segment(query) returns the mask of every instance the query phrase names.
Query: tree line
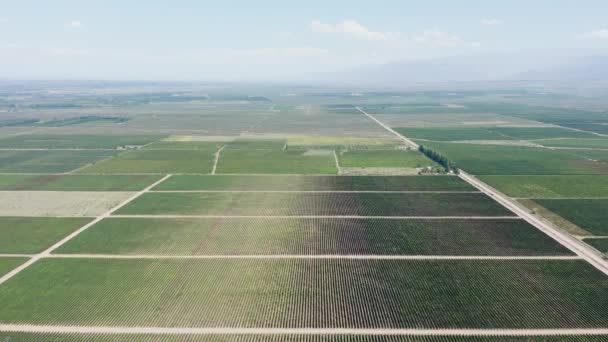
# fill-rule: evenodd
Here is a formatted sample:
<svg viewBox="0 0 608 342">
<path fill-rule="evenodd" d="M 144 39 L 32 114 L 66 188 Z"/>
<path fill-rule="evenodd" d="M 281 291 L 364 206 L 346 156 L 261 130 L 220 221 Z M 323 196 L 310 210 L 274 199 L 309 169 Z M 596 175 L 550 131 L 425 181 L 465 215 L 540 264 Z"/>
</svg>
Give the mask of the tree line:
<svg viewBox="0 0 608 342">
<path fill-rule="evenodd" d="M 458 174 L 458 169 L 455 164 L 446 157 L 438 152 L 428 147 L 421 145 L 419 147 L 419 151 L 429 158 L 437 163 L 442 166 L 443 166 L 446 172 L 452 171 Z"/>
</svg>

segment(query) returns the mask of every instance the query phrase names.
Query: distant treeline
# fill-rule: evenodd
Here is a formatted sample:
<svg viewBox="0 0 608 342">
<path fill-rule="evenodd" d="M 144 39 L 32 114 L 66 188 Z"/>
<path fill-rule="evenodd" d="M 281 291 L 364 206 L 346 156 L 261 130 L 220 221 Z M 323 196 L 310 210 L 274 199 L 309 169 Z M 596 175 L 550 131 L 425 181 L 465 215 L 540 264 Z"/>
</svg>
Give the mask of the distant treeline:
<svg viewBox="0 0 608 342">
<path fill-rule="evenodd" d="M 457 173 L 458 169 L 455 163 L 451 162 L 449 159 L 438 152 L 430 148 L 420 145 L 419 147 L 419 151 L 432 160 L 444 167 L 446 172 L 452 171 Z"/>
</svg>

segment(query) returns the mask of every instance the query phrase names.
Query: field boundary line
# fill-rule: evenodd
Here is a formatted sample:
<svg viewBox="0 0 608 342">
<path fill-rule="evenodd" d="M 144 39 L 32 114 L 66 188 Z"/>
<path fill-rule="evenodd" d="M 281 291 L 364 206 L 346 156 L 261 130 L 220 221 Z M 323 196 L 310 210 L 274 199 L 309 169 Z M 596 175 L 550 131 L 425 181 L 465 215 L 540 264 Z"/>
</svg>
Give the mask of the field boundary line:
<svg viewBox="0 0 608 342">
<path fill-rule="evenodd" d="M 333 150 L 333 154 L 335 161 L 335 165 L 337 169 L 338 173 L 339 176 L 341 173 L 341 169 L 339 164 L 339 160 L 335 149 Z"/>
<path fill-rule="evenodd" d="M 142 214 L 137 215 L 131 214 L 117 214 L 108 216 L 110 218 L 195 218 L 274 218 L 278 219 L 297 218 L 311 219 L 316 218 L 341 219 L 393 219 L 397 220 L 410 219 L 430 220 L 437 219 L 452 219 L 475 220 L 492 220 L 496 219 L 513 220 L 521 220 L 521 217 L 515 215 L 511 216 L 373 216 L 337 215 L 178 215 L 162 214 L 158 215 Z"/>
<path fill-rule="evenodd" d="M 44 256 L 45 258 L 72 259 L 184 259 L 188 260 L 197 259 L 205 260 L 212 259 L 339 259 L 362 260 L 470 260 L 533 260 L 560 260 L 564 261 L 579 260 L 583 260 L 580 256 L 562 255 L 533 256 L 529 255 L 525 256 L 511 256 L 465 255 L 461 256 L 457 255 L 405 255 L 347 254 L 341 255 L 337 254 L 315 255 L 300 255 L 276 254 L 257 255 L 253 254 L 243 255 L 152 255 L 88 254 L 70 254 L 63 253 Z"/>
<path fill-rule="evenodd" d="M 571 200 L 604 200 L 608 199 L 608 197 L 604 196 L 599 196 L 601 197 L 512 197 L 512 199 L 519 200 Z"/>
<path fill-rule="evenodd" d="M 412 140 L 407 138 L 386 125 L 382 122 L 366 112 L 359 107 L 355 107 L 358 111 L 362 113 L 375 122 L 387 130 L 395 135 L 401 140 L 403 141 L 412 148 L 418 150 L 419 146 L 419 145 Z"/>
<path fill-rule="evenodd" d="M 523 208 L 516 202 L 485 183 L 479 180 L 475 177 L 461 170 L 459 175 L 463 179 L 487 194 L 487 195 L 513 212 L 523 219 L 543 232 L 576 254 L 582 257 L 591 264 L 606 275 L 608 275 L 608 263 L 603 259 L 603 255 L 596 251 L 586 244 L 567 233 L 562 231 L 559 227 L 555 226 L 541 220 Z"/>
<path fill-rule="evenodd" d="M 27 261 L 0 278 L 0 285 L 7 281 L 23 270 L 44 257 L 50 255 L 50 253 L 95 224 L 108 217 L 115 211 L 119 209 L 142 195 L 165 180 L 172 176 L 168 174 L 134 194 L 120 203 L 78 229 L 74 231 L 62 239 L 38 254 L 36 254 Z"/>
<path fill-rule="evenodd" d="M 402 193 L 409 194 L 407 193 L 434 194 L 482 194 L 482 192 L 477 190 L 475 191 L 455 191 L 433 190 L 426 191 L 408 190 L 398 191 L 400 190 L 389 190 L 385 191 L 381 190 L 151 190 L 150 193 L 393 193 L 397 194 Z M 3 190 L 7 192 L 12 190 Z"/>
<path fill-rule="evenodd" d="M 544 222 L 524 209 L 511 198 L 490 186 L 484 182 L 460 169 L 459 177 L 468 183 L 481 191 L 494 200 L 550 237 L 584 259 L 606 275 L 608 275 L 608 263 L 599 252 L 593 249 L 588 245 L 565 232 L 561 231 L 559 227 L 550 225 Z M 389 127 L 371 115 L 367 113 L 358 107 L 355 107 L 362 113 L 412 146 L 418 148 L 417 144 Z"/>
<path fill-rule="evenodd" d="M 9 332 L 52 333 L 103 334 L 129 334 L 176 335 L 389 335 L 422 336 L 559 336 L 608 335 L 608 328 L 571 328 L 543 329 L 415 329 L 349 328 L 218 328 L 152 327 L 90 326 L 33 325 L 29 324 L 0 324 L 0 331 Z"/>
<path fill-rule="evenodd" d="M 212 168 L 211 175 L 215 175 L 220 156 L 221 151 L 226 147 L 226 145 L 222 145 L 216 152 L 215 154 L 214 163 Z"/>
<path fill-rule="evenodd" d="M 34 254 L 30 254 L 14 253 L 0 253 L 0 257 L 13 258 L 30 258 L 34 256 Z"/>
</svg>

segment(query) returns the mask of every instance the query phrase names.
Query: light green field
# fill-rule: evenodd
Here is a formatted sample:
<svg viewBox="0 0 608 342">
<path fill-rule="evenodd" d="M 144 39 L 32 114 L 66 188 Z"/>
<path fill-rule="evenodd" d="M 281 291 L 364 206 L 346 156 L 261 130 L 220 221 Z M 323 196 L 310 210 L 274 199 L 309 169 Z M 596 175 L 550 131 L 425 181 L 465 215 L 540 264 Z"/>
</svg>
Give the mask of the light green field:
<svg viewBox="0 0 608 342">
<path fill-rule="evenodd" d="M 114 158 L 100 162 L 79 171 L 81 173 L 157 173 L 161 174 L 172 173 L 210 173 L 214 162 L 214 158 L 215 150 L 153 150 L 143 149 L 123 153 Z"/>
<path fill-rule="evenodd" d="M 116 155 L 116 151 L 110 150 L 88 150 L 68 151 L 64 150 L 52 151 L 19 151 L 15 150 L 9 151 L 0 151 L 0 172 L 7 173 L 60 173 L 67 172 L 97 161 L 103 159 Z"/>
<path fill-rule="evenodd" d="M 337 169 L 335 166 L 335 160 L 332 153 L 321 155 L 315 154 L 307 155 L 308 150 L 268 150 L 260 149 L 256 150 L 232 149 L 227 148 L 221 152 L 216 173 L 235 174 L 241 173 L 258 174 L 270 173 L 285 174 L 337 174 Z"/>
<path fill-rule="evenodd" d="M 13 254 L 32 254 L 41 252 L 91 220 L 88 218 L 53 218 L 17 217 L 0 217 L 0 253 Z"/>
<path fill-rule="evenodd" d="M 147 175 L 44 175 L 0 175 L 0 190 L 7 191 L 20 190 L 59 191 L 131 191 L 140 190 L 153 183 L 160 178 L 159 176 Z"/>
<path fill-rule="evenodd" d="M 350 216 L 354 215 L 363 216 L 513 216 L 511 212 L 481 193 L 271 193 L 230 192 L 226 193 L 146 193 L 118 210 L 116 214 L 135 215 L 139 214 L 160 215 L 166 214 L 185 215 L 279 215 L 295 216 L 304 215 L 327 216 Z"/>
<path fill-rule="evenodd" d="M 263 175 L 252 176 L 241 175 L 174 175 L 157 186 L 152 190 L 275 190 L 292 191 L 296 190 L 307 191 L 475 191 L 476 189 L 458 177 L 447 176 L 320 176 L 276 175 L 269 176 Z"/>
<path fill-rule="evenodd" d="M 0 276 L 1 276 L 7 273 L 27 260 L 27 258 L 15 257 L 0 257 Z"/>
<path fill-rule="evenodd" d="M 169 219 L 111 218 L 104 220 L 85 231 L 58 249 L 56 253 L 104 254 L 207 255 L 453 255 L 571 255 L 568 250 L 522 220 L 410 220 L 376 219 L 296 218 L 267 218 L 245 219 L 241 218 Z"/>
<path fill-rule="evenodd" d="M 608 163 L 590 161 L 578 151 L 555 151 L 546 149 L 529 147 L 463 144 L 443 143 L 430 142 L 423 145 L 432 148 L 448 158 L 465 171 L 478 175 L 552 175 L 575 174 L 608 174 Z"/>
<path fill-rule="evenodd" d="M 167 141 L 163 140 L 163 141 L 154 142 L 144 147 L 144 149 L 172 150 L 206 150 L 204 151 L 212 150 L 216 150 L 220 148 L 223 144 L 222 142 L 206 141 Z"/>
<path fill-rule="evenodd" d="M 535 139 L 560 138 L 593 138 L 598 136 L 588 132 L 580 131 L 557 127 L 498 127 L 490 129 L 496 132 L 517 139 L 528 140 Z"/>
<path fill-rule="evenodd" d="M 338 154 L 339 163 L 341 167 L 393 167 L 414 168 L 432 166 L 430 167 L 435 167 L 438 165 L 417 151 L 393 150 L 379 150 L 365 151 L 357 150 L 355 151 L 343 151 Z"/>
<path fill-rule="evenodd" d="M 539 140 L 533 141 L 536 143 L 544 146 L 553 147 L 564 147 L 587 148 L 597 148 L 608 149 L 608 139 L 599 137 L 592 139 L 581 139 L 577 138 L 573 139 L 553 139 Z"/>
<path fill-rule="evenodd" d="M 28 135 L 22 135 L 0 139 L 0 148 L 46 148 L 50 149 L 71 148 L 103 148 L 112 149 L 119 146 L 132 145 L 144 145 L 153 141 L 161 139 L 163 135 L 95 135 L 73 134 L 58 135 L 44 134 L 30 134 Z"/>
<path fill-rule="evenodd" d="M 566 197 L 570 198 L 601 197 L 608 197 L 608 176 L 596 175 L 552 175 L 536 176 L 532 175 L 520 176 L 498 176 L 491 175 L 478 177 L 483 181 L 512 197 L 533 198 L 559 198 Z"/>
<path fill-rule="evenodd" d="M 511 140 L 512 138 L 498 133 L 492 130 L 492 128 L 478 127 L 445 127 L 425 128 L 403 127 L 398 127 L 394 130 L 407 137 L 413 139 L 419 139 L 443 141 L 477 140 Z"/>
<path fill-rule="evenodd" d="M 543 260 L 509 261 L 485 260 L 300 260 L 275 259 L 187 260 L 42 259 L 0 286 L 0 320 L 4 323 L 22 323 L 50 325 L 192 327 L 295 328 L 304 326 L 308 328 L 513 328 L 586 328 L 607 326 L 608 318 L 605 314 L 607 285 L 606 276 L 584 261 Z"/>
</svg>

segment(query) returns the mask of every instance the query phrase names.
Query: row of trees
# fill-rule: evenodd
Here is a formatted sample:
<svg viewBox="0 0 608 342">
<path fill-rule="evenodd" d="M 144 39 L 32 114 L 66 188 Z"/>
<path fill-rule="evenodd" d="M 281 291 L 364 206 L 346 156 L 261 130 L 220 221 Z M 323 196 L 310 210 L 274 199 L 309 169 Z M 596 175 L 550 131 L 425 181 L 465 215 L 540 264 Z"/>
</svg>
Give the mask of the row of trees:
<svg viewBox="0 0 608 342">
<path fill-rule="evenodd" d="M 448 158 L 430 148 L 420 145 L 418 150 L 432 160 L 443 166 L 446 172 L 452 171 L 456 173 L 458 172 L 458 168 L 457 168 L 455 163 L 451 162 Z"/>
</svg>

